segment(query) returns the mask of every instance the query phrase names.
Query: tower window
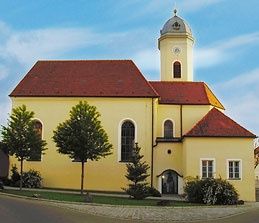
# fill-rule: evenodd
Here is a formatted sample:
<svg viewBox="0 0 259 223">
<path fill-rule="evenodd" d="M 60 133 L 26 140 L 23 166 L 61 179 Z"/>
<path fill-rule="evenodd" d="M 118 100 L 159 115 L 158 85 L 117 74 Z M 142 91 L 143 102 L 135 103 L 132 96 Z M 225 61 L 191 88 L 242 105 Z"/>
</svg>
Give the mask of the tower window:
<svg viewBox="0 0 259 223">
<path fill-rule="evenodd" d="M 174 78 L 181 78 L 181 63 L 177 61 L 173 63 L 173 72 Z"/>
<path fill-rule="evenodd" d="M 164 123 L 164 138 L 171 139 L 169 138 L 173 138 L 173 122 L 170 120 L 166 120 Z"/>
</svg>

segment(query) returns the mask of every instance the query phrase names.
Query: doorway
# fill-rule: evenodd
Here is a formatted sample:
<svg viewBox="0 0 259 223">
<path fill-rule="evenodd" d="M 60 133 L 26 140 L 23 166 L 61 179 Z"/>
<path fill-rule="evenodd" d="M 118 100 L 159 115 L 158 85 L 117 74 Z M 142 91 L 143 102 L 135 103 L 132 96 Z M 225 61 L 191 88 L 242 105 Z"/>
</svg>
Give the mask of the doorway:
<svg viewBox="0 0 259 223">
<path fill-rule="evenodd" d="M 162 194 L 178 194 L 178 175 L 175 171 L 171 170 L 168 170 L 164 172 L 162 176 Z"/>
</svg>

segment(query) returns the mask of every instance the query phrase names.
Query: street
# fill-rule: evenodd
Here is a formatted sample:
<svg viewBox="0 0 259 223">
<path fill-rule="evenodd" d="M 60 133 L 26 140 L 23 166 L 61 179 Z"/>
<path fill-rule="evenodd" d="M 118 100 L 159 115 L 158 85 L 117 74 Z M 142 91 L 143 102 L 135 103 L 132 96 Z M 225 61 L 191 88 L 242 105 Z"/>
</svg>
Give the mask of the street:
<svg viewBox="0 0 259 223">
<path fill-rule="evenodd" d="M 100 223 L 105 223 L 103 222 L 112 223 L 125 223 L 130 221 L 122 221 L 114 219 L 108 219 L 100 217 L 89 215 L 82 213 L 74 211 L 69 210 L 64 208 L 55 207 L 41 202 L 31 200 L 27 200 L 18 198 L 13 198 L 0 195 L 0 222 L 3 223 Z"/>
<path fill-rule="evenodd" d="M 100 217 L 78 212 L 64 208 L 56 207 L 43 202 L 36 201 L 10 197 L 0 195 L 0 222 L 7 223 L 31 223 L 35 222 L 40 223 L 97 223 L 101 222 L 110 223 L 136 223 L 141 221 L 126 220 L 122 220 L 109 218 Z M 219 220 L 219 219 L 207 222 L 214 223 L 259 223 L 259 209 L 255 209 L 247 213 Z M 199 223 L 207 223 L 203 221 Z"/>
</svg>

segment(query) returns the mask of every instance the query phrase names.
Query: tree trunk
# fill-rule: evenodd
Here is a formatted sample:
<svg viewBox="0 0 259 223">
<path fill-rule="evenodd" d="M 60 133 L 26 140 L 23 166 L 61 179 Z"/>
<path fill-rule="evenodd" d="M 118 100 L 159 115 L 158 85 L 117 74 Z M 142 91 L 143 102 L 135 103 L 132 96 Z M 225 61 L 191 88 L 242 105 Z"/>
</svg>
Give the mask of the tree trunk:
<svg viewBox="0 0 259 223">
<path fill-rule="evenodd" d="M 20 175 L 20 192 L 22 190 L 23 178 L 23 158 L 21 158 L 21 162 Z"/>
<path fill-rule="evenodd" d="M 83 162 L 85 161 L 81 162 L 81 195 L 83 195 L 84 185 L 84 163 L 86 162 Z"/>
</svg>

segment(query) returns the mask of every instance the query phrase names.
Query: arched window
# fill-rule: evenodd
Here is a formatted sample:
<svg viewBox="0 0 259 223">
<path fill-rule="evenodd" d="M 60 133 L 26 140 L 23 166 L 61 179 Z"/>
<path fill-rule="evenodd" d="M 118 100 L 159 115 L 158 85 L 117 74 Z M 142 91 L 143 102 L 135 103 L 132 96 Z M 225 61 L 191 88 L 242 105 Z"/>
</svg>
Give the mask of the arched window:
<svg viewBox="0 0 259 223">
<path fill-rule="evenodd" d="M 40 137 L 42 140 L 42 123 L 40 121 L 36 120 L 34 120 L 34 128 L 37 133 Z M 29 161 L 41 161 L 41 151 L 33 151 L 33 152 L 28 160 Z"/>
<path fill-rule="evenodd" d="M 173 122 L 170 120 L 166 120 L 164 123 L 164 138 L 173 138 Z"/>
<path fill-rule="evenodd" d="M 42 139 L 42 125 L 40 121 L 36 120 L 35 119 L 34 126 L 35 130 L 39 135 Z"/>
<path fill-rule="evenodd" d="M 174 78 L 181 78 L 181 63 L 177 61 L 173 63 L 173 72 Z"/>
<path fill-rule="evenodd" d="M 122 124 L 121 129 L 121 161 L 126 161 L 126 162 L 131 160 L 132 154 L 132 150 L 134 146 L 135 138 L 135 128 L 134 124 L 130 121 L 126 121 Z"/>
</svg>

